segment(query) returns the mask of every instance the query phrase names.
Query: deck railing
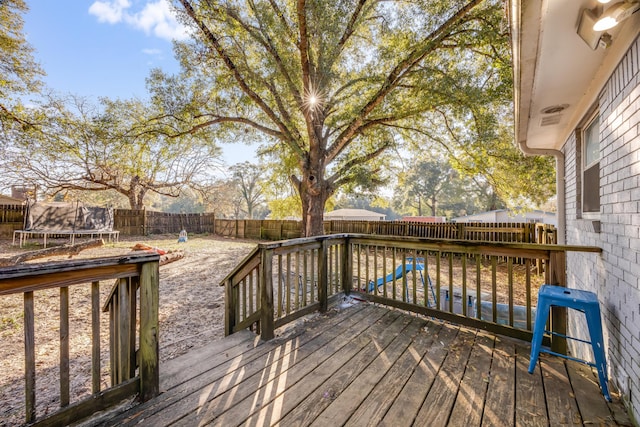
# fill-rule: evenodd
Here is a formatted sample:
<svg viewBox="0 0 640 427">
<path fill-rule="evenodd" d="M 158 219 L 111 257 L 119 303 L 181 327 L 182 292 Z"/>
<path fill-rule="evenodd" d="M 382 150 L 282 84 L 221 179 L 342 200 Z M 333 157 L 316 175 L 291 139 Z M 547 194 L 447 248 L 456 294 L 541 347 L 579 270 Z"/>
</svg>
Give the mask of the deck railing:
<svg viewBox="0 0 640 427">
<path fill-rule="evenodd" d="M 139 394 L 144 401 L 159 393 L 158 357 L 158 324 L 159 256 L 150 254 L 126 257 L 115 257 L 25 265 L 0 269 L 0 296 L 21 293 L 24 297 L 25 394 L 25 422 L 46 425 L 65 425 L 109 407 L 127 397 Z M 39 371 L 36 364 L 36 326 L 34 294 L 59 287 L 59 356 L 59 397 L 60 409 L 52 414 L 43 414 L 37 411 L 36 378 Z M 77 374 L 70 372 L 70 338 L 74 339 L 69 328 L 70 312 L 77 312 L 80 307 L 70 307 L 69 290 L 73 286 L 90 286 L 91 340 L 91 393 L 71 403 L 70 396 L 70 378 L 75 378 Z M 101 360 L 101 337 L 108 333 L 110 343 L 109 360 L 111 387 L 101 390 L 101 367 L 107 363 Z M 100 283 L 106 281 L 110 284 L 115 278 L 115 283 L 102 309 L 109 312 L 109 332 L 100 330 Z M 47 312 L 47 316 L 53 316 L 57 314 Z"/>
<path fill-rule="evenodd" d="M 567 251 L 600 252 L 598 247 L 567 246 L 521 243 L 501 243 L 442 240 L 349 234 L 342 234 L 261 244 L 221 283 L 226 286 L 226 333 L 230 334 L 241 329 L 252 328 L 265 339 L 274 337 L 274 329 L 310 312 L 326 310 L 329 300 L 346 294 L 357 298 L 530 341 L 539 285 L 544 283 L 565 286 L 565 260 Z M 566 329 L 566 313 L 561 309 L 553 309 L 550 321 L 552 330 L 563 335 Z M 566 353 L 565 339 L 552 336 L 545 338 L 556 352 Z"/>
</svg>

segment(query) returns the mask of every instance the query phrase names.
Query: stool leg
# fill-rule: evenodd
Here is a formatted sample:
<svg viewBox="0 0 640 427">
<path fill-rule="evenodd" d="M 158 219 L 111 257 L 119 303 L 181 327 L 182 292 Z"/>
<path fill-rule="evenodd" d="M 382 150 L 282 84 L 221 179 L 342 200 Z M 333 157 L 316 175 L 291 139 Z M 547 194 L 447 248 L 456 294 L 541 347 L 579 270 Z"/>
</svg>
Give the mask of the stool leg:
<svg viewBox="0 0 640 427">
<path fill-rule="evenodd" d="M 611 402 L 611 399 L 608 388 L 608 377 L 606 363 L 606 359 L 601 322 L 600 311 L 598 306 L 588 308 L 585 312 L 587 320 L 591 343 L 599 379 L 602 392 L 607 401 Z"/>
<path fill-rule="evenodd" d="M 539 298 L 534 325 L 533 338 L 532 337 L 531 347 L 530 362 L 528 371 L 531 375 L 535 368 L 538 358 L 541 346 L 545 328 L 549 313 L 550 305 L 546 299 L 547 298 Z"/>
</svg>

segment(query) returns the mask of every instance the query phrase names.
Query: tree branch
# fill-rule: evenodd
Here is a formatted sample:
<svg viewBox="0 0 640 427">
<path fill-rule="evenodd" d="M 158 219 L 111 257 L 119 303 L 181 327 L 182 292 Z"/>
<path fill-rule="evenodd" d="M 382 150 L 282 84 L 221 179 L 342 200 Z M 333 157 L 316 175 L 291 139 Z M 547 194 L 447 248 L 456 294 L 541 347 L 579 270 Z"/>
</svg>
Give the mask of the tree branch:
<svg viewBox="0 0 640 427">
<path fill-rule="evenodd" d="M 179 0 L 183 6 L 187 14 L 201 30 L 204 36 L 214 47 L 218 55 L 232 74 L 244 93 L 252 99 L 260 108 L 274 123 L 280 130 L 285 137 L 289 139 L 294 139 L 288 128 L 278 117 L 275 113 L 257 93 L 251 89 L 231 58 L 218 39 L 203 21 L 198 17 L 189 0 Z"/>
<path fill-rule="evenodd" d="M 350 169 L 354 167 L 365 163 L 375 158 L 391 146 L 391 141 L 385 141 L 382 145 L 375 150 L 364 155 L 350 160 L 344 164 L 330 177 L 326 180 L 330 183 L 335 184 L 335 187 L 339 187 L 343 182 L 340 181 L 339 178 L 347 173 Z"/>
<path fill-rule="evenodd" d="M 326 160 L 328 163 L 335 159 L 350 142 L 357 133 L 359 127 L 363 125 L 365 119 L 384 99 L 399 83 L 407 73 L 409 71 L 430 52 L 436 49 L 441 42 L 446 39 L 449 30 L 462 20 L 465 15 L 483 0 L 470 0 L 469 2 L 435 30 L 428 35 L 422 43 L 405 57 L 388 75 L 380 88 L 360 111 L 343 132 L 339 135 L 334 143 L 327 151 Z"/>
</svg>

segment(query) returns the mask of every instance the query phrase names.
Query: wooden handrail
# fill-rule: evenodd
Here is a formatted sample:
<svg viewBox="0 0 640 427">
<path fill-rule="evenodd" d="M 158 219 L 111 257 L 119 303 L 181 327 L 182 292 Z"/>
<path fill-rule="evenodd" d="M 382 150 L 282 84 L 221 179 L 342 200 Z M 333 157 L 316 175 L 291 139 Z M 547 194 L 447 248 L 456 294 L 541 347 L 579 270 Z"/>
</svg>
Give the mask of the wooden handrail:
<svg viewBox="0 0 640 427">
<path fill-rule="evenodd" d="M 46 425 L 67 424 L 90 414 L 104 409 L 122 400 L 127 395 L 139 393 L 143 401 L 159 394 L 158 350 L 159 254 L 144 254 L 142 255 L 52 262 L 0 268 L 0 295 L 24 293 L 25 363 L 25 422 L 30 423 L 37 421 Z M 36 420 L 36 389 L 34 292 L 52 288 L 60 288 L 60 397 L 61 409 L 41 420 Z M 69 371 L 69 286 L 77 286 L 88 283 L 91 287 L 92 357 L 92 396 L 71 404 L 69 397 L 69 383 L 71 375 Z M 112 290 L 106 306 L 111 315 L 111 365 L 112 387 L 100 391 L 100 322 L 99 281 L 114 280 L 118 283 L 117 289 Z M 139 350 L 135 349 L 136 337 L 136 289 L 140 290 L 140 321 Z M 139 357 L 139 373 L 135 376 L 136 352 Z"/>
</svg>

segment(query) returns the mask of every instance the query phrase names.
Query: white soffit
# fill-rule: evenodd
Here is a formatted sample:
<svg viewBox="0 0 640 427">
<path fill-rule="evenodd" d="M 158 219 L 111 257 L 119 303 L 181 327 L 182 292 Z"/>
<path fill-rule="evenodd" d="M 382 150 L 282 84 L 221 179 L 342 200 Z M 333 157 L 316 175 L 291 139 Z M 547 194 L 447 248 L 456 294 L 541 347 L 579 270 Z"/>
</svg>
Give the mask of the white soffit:
<svg viewBox="0 0 640 427">
<path fill-rule="evenodd" d="M 570 135 L 596 100 L 608 77 L 640 30 L 640 12 L 608 32 L 614 37 L 611 48 L 592 50 L 576 32 L 583 9 L 593 9 L 597 4 L 597 0 L 522 0 L 520 73 L 521 79 L 519 83 L 520 98 L 519 107 L 518 140 L 525 140 L 528 148 L 560 149 Z M 543 110 L 550 106 L 568 105 L 563 111 L 544 114 Z"/>
</svg>

